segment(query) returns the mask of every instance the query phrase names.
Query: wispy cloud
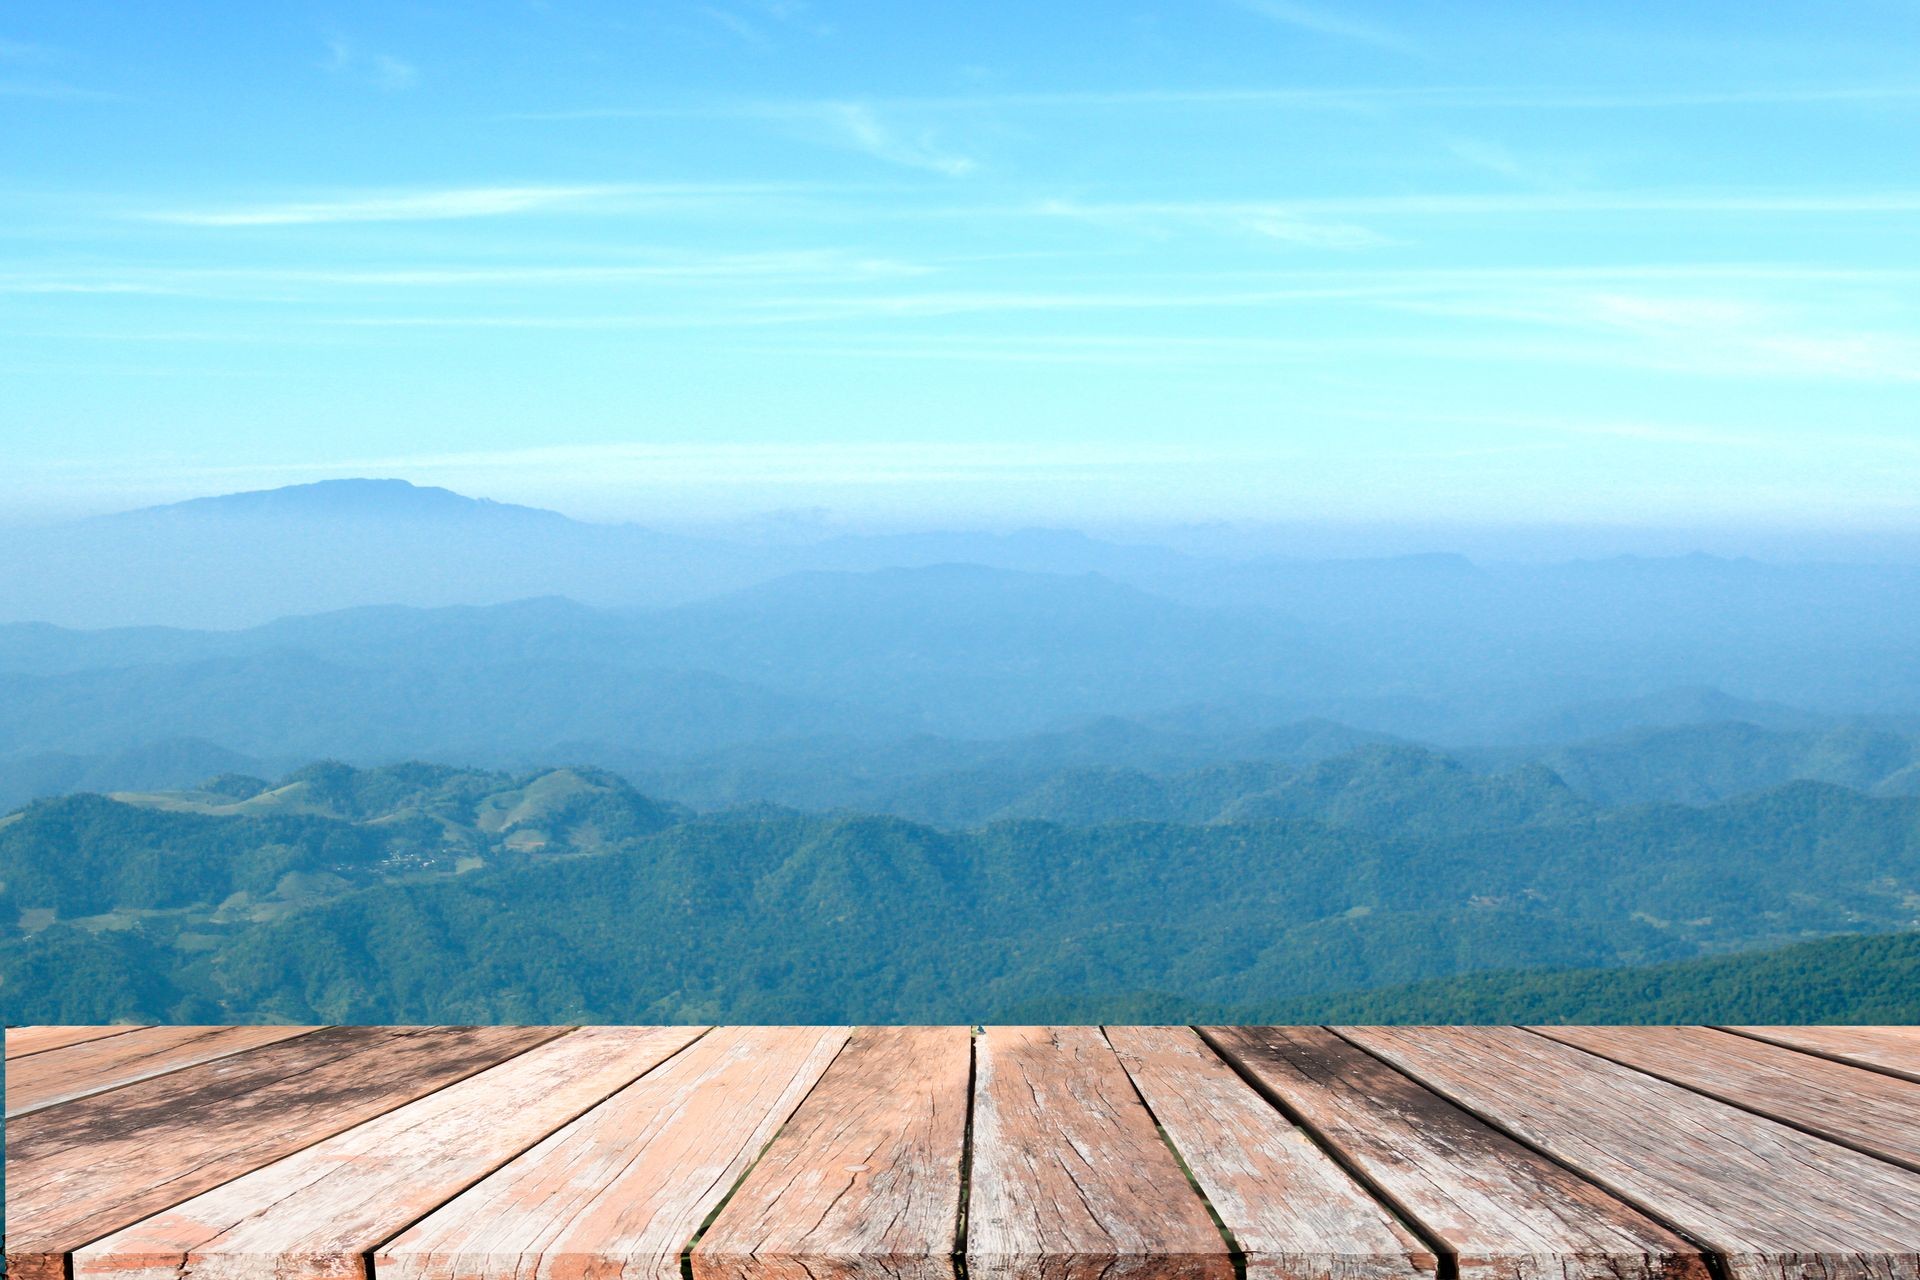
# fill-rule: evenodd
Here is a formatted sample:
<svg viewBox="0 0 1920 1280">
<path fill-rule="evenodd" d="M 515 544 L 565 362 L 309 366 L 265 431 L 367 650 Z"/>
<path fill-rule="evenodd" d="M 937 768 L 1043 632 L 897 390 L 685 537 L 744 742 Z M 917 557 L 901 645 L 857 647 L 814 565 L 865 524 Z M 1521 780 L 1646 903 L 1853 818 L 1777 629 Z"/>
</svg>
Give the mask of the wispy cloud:
<svg viewBox="0 0 1920 1280">
<path fill-rule="evenodd" d="M 908 134 L 882 121 L 870 107 L 857 103 L 826 104 L 820 111 L 820 117 L 840 143 L 888 163 L 940 173 L 950 177 L 965 176 L 979 168 L 975 159 L 940 148 L 929 133 Z"/>
<path fill-rule="evenodd" d="M 137 280 L 42 278 L 0 275 L 0 294 L 41 295 L 115 295 L 171 295 L 182 291 L 154 282 Z"/>
<path fill-rule="evenodd" d="M 888 163 L 958 177 L 977 171 L 980 162 L 943 145 L 930 128 L 908 129 L 889 117 L 913 113 L 915 103 L 881 104 L 867 100 L 796 99 L 685 107 L 647 108 L 596 108 L 574 111 L 507 113 L 502 119 L 553 122 L 636 119 L 676 120 L 725 119 L 772 123 L 808 140 L 857 151 Z"/>
<path fill-rule="evenodd" d="M 33 99 L 52 101 L 116 101 L 121 95 L 80 87 L 64 80 L 44 78 L 44 70 L 64 60 L 64 52 L 51 46 L 30 42 L 0 38 L 0 68 L 15 69 L 33 78 L 0 78 L 0 98 Z"/>
<path fill-rule="evenodd" d="M 1413 46 L 1404 36 L 1384 26 L 1358 19 L 1320 5 L 1301 3 L 1296 0 L 1234 0 L 1240 7 L 1276 22 L 1314 34 L 1352 41 L 1401 52 L 1409 51 Z"/>
<path fill-rule="evenodd" d="M 107 102 L 123 100 L 123 95 L 81 87 L 59 81 L 31 80 L 0 80 L 0 98 L 37 99 L 50 101 Z"/>
<path fill-rule="evenodd" d="M 364 50 L 353 42 L 339 37 L 327 37 L 326 42 L 327 54 L 320 64 L 323 69 L 333 74 L 353 78 L 387 91 L 397 91 L 413 88 L 419 81 L 419 72 L 412 63 L 388 53 Z"/>
<path fill-rule="evenodd" d="M 1357 111 L 1396 105 L 1449 107 L 1467 109 L 1614 110 L 1920 103 L 1920 83 L 1886 83 L 1861 85 L 1775 86 L 1617 90 L 1548 89 L 1491 85 L 1370 86 L 1295 88 L 1196 87 L 1129 90 L 1009 91 L 981 94 L 926 96 L 869 96 L 861 99 L 871 110 L 962 113 L 1025 110 L 1149 109 L 1167 107 L 1220 108 L 1259 106 L 1279 109 Z M 817 99 L 761 100 L 620 105 L 506 112 L 498 118 L 554 122 L 630 119 L 740 119 L 793 117 L 813 113 L 837 104 Z"/>
<path fill-rule="evenodd" d="M 757 46 L 765 47 L 771 43 L 765 32 L 758 26 L 732 10 L 714 6 L 700 6 L 699 12 L 730 33 L 744 41 Z"/>
<path fill-rule="evenodd" d="M 773 45 L 772 30 L 791 29 L 818 36 L 828 34 L 832 28 L 817 19 L 810 5 L 794 0 L 749 0 L 745 5 L 724 6 L 715 4 L 701 4 L 695 9 L 698 13 L 746 43 L 762 48 Z"/>
<path fill-rule="evenodd" d="M 158 211 L 140 215 L 143 220 L 198 227 L 252 227 L 341 223 L 461 220 L 583 208 L 621 196 L 641 194 L 649 189 L 619 184 L 491 186 L 354 196 L 334 199 L 198 210 Z M 691 194 L 691 188 L 654 189 L 656 194 Z"/>
<path fill-rule="evenodd" d="M 279 466 L 195 468 L 195 475 L 214 476 L 238 472 L 289 476 L 460 472 L 467 475 L 547 473 L 576 482 L 581 476 L 617 476 L 652 488 L 685 485 L 764 488 L 830 483 L 873 488 L 914 481 L 934 483 L 969 477 L 987 478 L 1091 469 L 1193 467 L 1212 461 L 1253 461 L 1282 452 L 1271 448 L 1197 446 L 1192 440 L 1178 443 L 1037 442 L 1004 440 L 979 442 L 643 443 L 566 444 L 502 450 L 353 457 Z"/>
<path fill-rule="evenodd" d="M 1531 331 L 1568 330 L 1591 336 L 1597 342 L 1577 357 L 1585 362 L 1608 361 L 1624 366 L 1711 377 L 1806 378 L 1889 383 L 1920 382 L 1920 334 L 1834 326 L 1787 303 L 1745 296 L 1646 293 L 1609 289 L 1546 288 L 1512 292 L 1495 289 L 1389 304 L 1403 310 L 1520 325 Z"/>
<path fill-rule="evenodd" d="M 1195 226 L 1209 230 L 1231 230 L 1268 240 L 1301 247 L 1336 250 L 1360 249 L 1389 244 L 1391 239 L 1361 225 L 1311 217 L 1275 206 L 1219 205 L 1088 204 L 1069 200 L 1042 201 L 1037 211 L 1046 215 L 1158 233 L 1173 225 Z"/>
<path fill-rule="evenodd" d="M 1440 139 L 1440 145 L 1446 153 L 1472 169 L 1518 183 L 1539 186 L 1563 187 L 1582 175 L 1579 170 L 1562 159 L 1544 164 L 1534 157 L 1523 157 L 1504 144 L 1488 138 L 1447 134 Z"/>
<path fill-rule="evenodd" d="M 265 267 L 201 268 L 119 267 L 82 272 L 0 271 L 0 294 L 133 294 L 299 298 L 304 287 L 353 290 L 498 288 L 502 287 L 569 288 L 658 283 L 727 284 L 816 281 L 841 282 L 898 279 L 928 274 L 935 268 L 897 259 L 825 249 L 759 253 L 715 254 L 662 253 L 653 261 L 554 265 L 434 265 L 363 268 L 287 268 Z"/>
<path fill-rule="evenodd" d="M 47 46 L 36 43 L 0 38 L 0 62 L 23 63 L 42 63 L 54 60 L 57 52 Z"/>
<path fill-rule="evenodd" d="M 1234 224 L 1249 220 L 1326 217 L 1428 217 L 1618 213 L 1834 215 L 1920 212 L 1920 190 L 1794 193 L 1722 191 L 1684 192 L 1599 190 L 1560 192 L 1410 193 L 1379 196 L 1319 196 L 1292 198 L 1191 201 L 1070 201 L 1047 199 L 1024 205 L 936 211 L 957 216 L 1053 217 L 1066 213 L 1089 218 L 1166 218 Z"/>
</svg>

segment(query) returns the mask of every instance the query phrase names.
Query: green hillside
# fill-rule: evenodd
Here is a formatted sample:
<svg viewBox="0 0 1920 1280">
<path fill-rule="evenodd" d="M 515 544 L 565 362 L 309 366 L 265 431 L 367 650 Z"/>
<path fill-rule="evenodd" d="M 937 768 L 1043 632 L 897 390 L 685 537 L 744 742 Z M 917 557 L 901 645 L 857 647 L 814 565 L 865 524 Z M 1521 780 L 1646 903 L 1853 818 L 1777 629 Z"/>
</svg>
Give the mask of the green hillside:
<svg viewBox="0 0 1920 1280">
<path fill-rule="evenodd" d="M 194 792 L 44 800 L 0 821 L 0 1000 L 13 1021 L 297 1019 L 328 1021 L 1000 1021 L 1037 1012 L 1097 1021 L 1144 1007 L 1300 1014 L 1339 994 L 1498 971 L 1649 965 L 1849 933 L 1913 929 L 1920 897 L 1920 802 L 1805 782 L 1710 808 L 1659 806 L 1595 813 L 1539 778 L 1517 789 L 1460 771 L 1457 790 L 1435 791 L 1453 769 L 1398 754 L 1319 772 L 1318 815 L 1200 823 L 1007 821 L 953 831 L 871 814 L 807 814 L 764 806 L 702 816 L 651 801 L 614 776 L 572 769 L 512 775 L 414 765 L 372 770 L 316 765 L 275 783 L 226 776 Z M 1443 817 L 1412 830 L 1395 812 Z"/>
<path fill-rule="evenodd" d="M 1414 1022 L 1629 1023 L 1920 1023 L 1920 932 L 1826 939 L 1763 952 L 1624 969 L 1475 974 L 1386 990 L 1345 995 L 1266 1011 L 1271 1021 L 1320 1020 L 1353 1023 Z"/>
</svg>

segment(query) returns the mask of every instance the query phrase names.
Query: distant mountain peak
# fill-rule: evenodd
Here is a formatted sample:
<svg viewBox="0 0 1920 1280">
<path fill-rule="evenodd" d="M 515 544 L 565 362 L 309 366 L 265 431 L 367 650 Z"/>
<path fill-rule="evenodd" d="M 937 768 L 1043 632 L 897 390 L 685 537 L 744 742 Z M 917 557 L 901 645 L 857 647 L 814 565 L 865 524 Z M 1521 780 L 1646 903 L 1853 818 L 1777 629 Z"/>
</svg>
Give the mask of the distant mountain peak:
<svg viewBox="0 0 1920 1280">
<path fill-rule="evenodd" d="M 397 478 L 339 478 L 276 488 L 210 496 L 128 512 L 134 517 L 241 517 L 381 519 L 442 519 L 505 518 L 559 521 L 567 518 L 553 511 L 467 496 L 437 486 L 422 486 Z"/>
</svg>

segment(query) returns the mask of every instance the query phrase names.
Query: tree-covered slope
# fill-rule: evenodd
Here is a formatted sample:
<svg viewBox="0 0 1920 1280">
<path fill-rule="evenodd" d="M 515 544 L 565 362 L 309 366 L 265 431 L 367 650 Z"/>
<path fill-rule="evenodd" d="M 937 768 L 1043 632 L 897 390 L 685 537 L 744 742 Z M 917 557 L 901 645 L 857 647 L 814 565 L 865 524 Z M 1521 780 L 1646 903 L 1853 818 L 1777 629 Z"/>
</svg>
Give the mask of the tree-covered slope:
<svg viewBox="0 0 1920 1280">
<path fill-rule="evenodd" d="M 1480 971 L 1645 964 L 1846 932 L 1913 928 L 1920 891 L 1920 802 L 1807 783 L 1712 808 L 1660 806 L 1610 812 L 1521 810 L 1518 825 L 1374 829 L 1296 816 L 1242 822 L 1065 824 L 1024 819 L 953 831 L 872 814 L 806 814 L 764 806 L 701 817 L 654 803 L 611 776 L 567 769 L 512 776 L 417 765 L 362 771 L 322 764 L 273 784 L 230 776 L 194 793 L 40 802 L 0 822 L 0 1003 L 15 1021 L 123 1016 L 367 1021 L 999 1021 L 1018 1011 L 1059 1006 L 1082 1018 L 1114 1017 L 1150 992 L 1183 1008 L 1254 1009 Z M 1418 795 L 1433 773 L 1423 764 L 1407 780 Z"/>
<path fill-rule="evenodd" d="M 1475 974 L 1309 1002 L 1293 1016 L 1343 1022 L 1702 1023 L 1733 1024 L 1812 1023 L 1920 1024 L 1920 932 L 1825 939 L 1767 951 L 1624 969 Z"/>
</svg>

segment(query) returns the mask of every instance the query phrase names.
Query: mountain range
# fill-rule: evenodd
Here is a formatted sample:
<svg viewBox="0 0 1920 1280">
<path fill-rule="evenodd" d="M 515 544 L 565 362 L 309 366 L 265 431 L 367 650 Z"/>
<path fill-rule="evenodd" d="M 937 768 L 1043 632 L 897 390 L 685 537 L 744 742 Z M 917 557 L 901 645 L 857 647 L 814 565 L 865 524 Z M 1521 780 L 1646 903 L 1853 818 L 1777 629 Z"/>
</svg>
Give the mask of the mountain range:
<svg viewBox="0 0 1920 1280">
<path fill-rule="evenodd" d="M 1443 554 L 1336 560 L 1197 554 L 1061 530 L 694 539 L 387 481 L 340 481 L 220 497 L 21 532 L 1 545 L 0 746 L 0 991 L 11 1018 L 218 1020 L 947 1020 L 1159 1010 L 1526 1008 L 1558 991 L 1570 1007 L 1621 1008 L 1629 988 L 1541 969 L 1735 963 L 1734 953 L 1920 927 L 1920 566 L 1673 557 L 1518 563 Z M 1860 979 L 1834 1008 L 1881 1008 L 1866 948 L 1816 962 Z M 1733 991 L 1686 968 L 1673 991 Z"/>
<path fill-rule="evenodd" d="M 274 781 L 227 774 L 192 791 L 45 799 L 0 821 L 0 981 L 12 1020 L 631 1021 L 983 1021 L 1042 1006 L 1121 1009 L 1153 997 L 1193 1007 L 1277 1008 L 1289 1000 L 1493 970 L 1647 964 L 1920 924 L 1920 801 L 1804 782 L 1705 808 L 1662 804 L 1596 811 L 1537 768 L 1487 779 L 1398 749 L 1319 767 L 1236 805 L 1219 789 L 1157 800 L 1211 820 L 1080 821 L 1074 796 L 1057 813 L 949 830 L 870 813 L 808 814 L 762 804 L 706 815 L 648 797 L 614 775 L 570 768 L 509 775 L 418 764 L 363 770 L 323 763 Z"/>
<path fill-rule="evenodd" d="M 617 617 L 629 635 L 670 663 L 696 660 L 739 679 L 846 691 L 849 671 L 902 681 L 937 681 L 963 662 L 987 699 L 1046 694 L 1061 672 L 1025 666 L 1054 651 L 1086 663 L 1081 711 L 1113 713 L 1261 697 L 1388 712 L 1392 731 L 1422 736 L 1529 732 L 1539 741 L 1596 735 L 1598 727 L 1556 720 L 1570 705 L 1620 703 L 1689 686 L 1828 714 L 1920 711 L 1920 564 L 1766 563 L 1701 555 L 1613 558 L 1546 563 L 1480 562 L 1449 554 L 1339 560 L 1204 556 L 1056 530 L 845 536 L 759 542 L 678 536 L 631 525 L 603 525 L 394 481 L 340 479 L 10 532 L 0 547 L 0 619 L 96 630 L 131 626 L 245 630 L 286 618 L 398 605 L 427 612 L 559 596 Z M 129 651 L 126 635 L 98 641 L 45 640 L 42 647 Z M 1075 702 L 1063 692 L 1035 708 L 1040 720 Z M 131 653 L 166 654 L 167 640 L 151 633 Z M 987 706 L 973 720 L 1007 719 L 1006 707 Z M 206 655 L 218 645 L 183 639 L 185 649 Z M 874 691 L 873 700 L 898 705 L 898 691 Z"/>
<path fill-rule="evenodd" d="M 0 546 L 0 606 L 28 619 L 0 625 L 0 796 L 17 799 L 84 779 L 108 787 L 190 782 L 206 768 L 154 773 L 157 762 L 227 753 L 271 771 L 325 756 L 367 765 L 415 757 L 507 768 L 564 760 L 603 765 L 702 800 L 781 798 L 805 804 L 884 802 L 873 789 L 823 787 L 798 797 L 778 773 L 904 774 L 892 761 L 946 756 L 919 778 L 1026 754 L 1039 772 L 1080 765 L 1174 771 L 1234 760 L 1276 760 L 1257 740 L 1302 722 L 1332 721 L 1343 735 L 1419 742 L 1511 760 L 1622 734 L 1700 726 L 1703 755 L 1774 760 L 1616 793 L 1698 799 L 1733 793 L 1755 778 L 1829 777 L 1873 787 L 1876 764 L 1797 763 L 1837 731 L 1884 737 L 1849 747 L 1898 770 L 1902 741 L 1920 725 L 1920 566 L 1771 564 L 1700 557 L 1487 565 L 1448 555 L 1315 562 L 1205 557 L 1057 532 L 924 534 L 752 544 L 681 538 L 388 481 L 342 481 L 209 499 L 31 531 Z M 1570 784 L 1609 799 L 1627 767 L 1597 748 L 1553 762 Z M 1101 725 L 1126 725 L 1136 744 L 1040 759 L 1042 743 L 1070 753 Z M 1788 737 L 1729 747 L 1717 725 Z M 61 621 L 110 618 L 138 625 L 74 627 Z"/>
</svg>

